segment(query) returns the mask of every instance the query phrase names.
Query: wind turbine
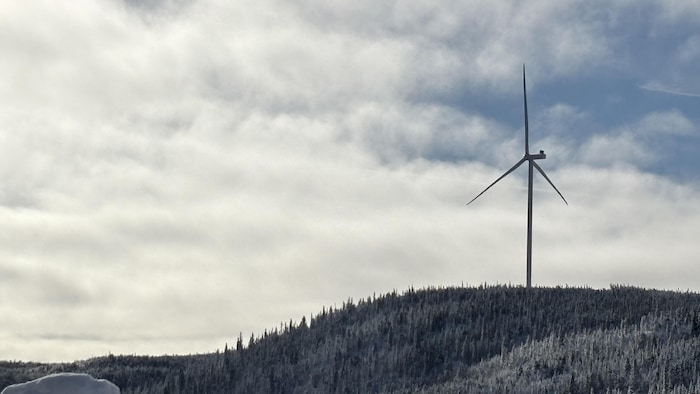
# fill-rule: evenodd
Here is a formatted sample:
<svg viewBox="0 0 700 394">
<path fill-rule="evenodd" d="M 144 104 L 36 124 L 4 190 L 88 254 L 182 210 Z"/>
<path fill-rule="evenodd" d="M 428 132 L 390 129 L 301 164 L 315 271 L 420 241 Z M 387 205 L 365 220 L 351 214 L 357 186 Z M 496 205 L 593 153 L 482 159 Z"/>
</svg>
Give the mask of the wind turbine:
<svg viewBox="0 0 700 394">
<path fill-rule="evenodd" d="M 523 65 L 523 81 L 524 103 L 524 118 L 525 140 L 525 153 L 523 158 L 470 201 L 467 205 L 470 204 L 498 182 L 515 170 L 524 163 L 528 161 L 528 213 L 527 236 L 527 288 L 531 288 L 532 247 L 532 219 L 533 185 L 533 168 L 537 169 L 539 172 L 555 190 L 568 206 L 568 203 L 563 196 L 542 169 L 534 160 L 546 159 L 546 155 L 542 149 L 538 154 L 531 154 L 529 151 L 529 134 L 525 71 L 525 65 Z"/>
</svg>

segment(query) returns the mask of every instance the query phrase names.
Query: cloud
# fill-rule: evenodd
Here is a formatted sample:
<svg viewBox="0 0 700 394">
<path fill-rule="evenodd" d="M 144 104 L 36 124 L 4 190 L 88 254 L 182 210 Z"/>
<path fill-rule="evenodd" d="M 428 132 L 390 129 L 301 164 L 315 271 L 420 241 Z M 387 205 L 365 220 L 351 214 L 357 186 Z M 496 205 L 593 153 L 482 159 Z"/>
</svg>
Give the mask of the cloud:
<svg viewBox="0 0 700 394">
<path fill-rule="evenodd" d="M 585 140 L 583 144 L 573 147 L 569 141 L 561 142 L 560 151 L 571 153 L 577 162 L 594 166 L 627 165 L 640 168 L 650 168 L 661 161 L 678 160 L 668 155 L 675 154 L 679 155 L 683 154 L 682 150 L 678 149 L 677 145 L 687 143 L 687 138 L 695 136 L 697 132 L 697 128 L 693 122 L 677 109 L 665 111 L 656 111 L 645 114 L 639 119 L 611 130 L 599 131 Z M 675 140 L 678 138 L 685 138 L 685 140 Z M 557 142 L 553 140 L 556 147 Z"/>
<path fill-rule="evenodd" d="M 677 274 L 692 275 L 697 271 L 691 264 L 687 266 L 680 261 L 691 261 L 698 251 L 690 240 L 693 226 L 697 225 L 698 217 L 690 212 L 698 205 L 697 189 L 672 183 L 659 177 L 641 173 L 632 169 L 596 169 L 581 167 L 568 169 L 557 175 L 564 193 L 572 188 L 572 183 L 586 185 L 586 190 L 580 189 L 566 195 L 574 209 L 563 210 L 553 222 L 542 219 L 550 228 L 537 244 L 544 248 L 542 275 L 550 269 L 552 284 L 558 281 L 578 283 L 628 283 L 659 288 L 692 289 L 693 285 L 687 281 L 679 280 Z M 561 243 L 560 239 L 568 239 L 572 243 Z M 551 203 L 543 211 L 552 210 Z"/>
<path fill-rule="evenodd" d="M 693 123 L 678 110 L 670 110 L 672 111 L 654 112 L 644 116 L 639 122 L 638 128 L 641 133 L 675 135 L 684 136 L 693 135 L 696 133 L 697 129 Z"/>
<path fill-rule="evenodd" d="M 654 154 L 648 150 L 646 145 L 640 140 L 638 135 L 629 131 L 624 131 L 616 135 L 600 134 L 593 137 L 580 148 L 578 154 L 581 161 L 590 165 L 607 166 L 614 164 L 619 164 L 644 165 L 652 163 L 656 158 Z"/>
<path fill-rule="evenodd" d="M 660 8 L 661 12 L 659 16 L 660 20 L 669 24 L 684 23 L 692 25 L 697 24 L 697 16 L 700 16 L 700 7 L 698 4 L 690 2 L 686 2 L 679 0 L 672 0 L 657 3 L 656 5 Z"/>
<path fill-rule="evenodd" d="M 651 91 L 659 92 L 674 95 L 686 96 L 691 97 L 700 97 L 700 93 L 689 92 L 684 90 L 683 88 L 679 88 L 670 86 L 667 86 L 660 82 L 656 81 L 650 81 L 640 86 L 640 88 Z"/>
</svg>

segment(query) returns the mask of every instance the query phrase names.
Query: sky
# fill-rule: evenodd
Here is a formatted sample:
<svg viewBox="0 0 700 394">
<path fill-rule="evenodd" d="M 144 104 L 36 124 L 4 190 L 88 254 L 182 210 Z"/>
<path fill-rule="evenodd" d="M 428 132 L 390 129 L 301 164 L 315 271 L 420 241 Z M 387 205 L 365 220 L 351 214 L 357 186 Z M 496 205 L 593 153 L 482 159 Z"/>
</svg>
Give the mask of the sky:
<svg viewBox="0 0 700 394">
<path fill-rule="evenodd" d="M 466 203 L 523 157 L 522 66 L 526 64 L 531 152 L 545 151 L 547 158 L 538 162 L 567 200 L 568 207 L 539 174 L 534 185 L 533 285 L 606 287 L 619 284 L 661 289 L 700 291 L 700 154 L 700 2 L 682 0 L 382 1 L 259 0 L 251 3 L 222 0 L 74 0 L 69 7 L 51 0 L 0 1 L 0 267 L 0 360 L 69 361 L 109 354 L 185 354 L 211 352 L 248 337 L 353 300 L 414 287 L 525 283 L 527 172 L 524 165 L 467 207 Z"/>
</svg>

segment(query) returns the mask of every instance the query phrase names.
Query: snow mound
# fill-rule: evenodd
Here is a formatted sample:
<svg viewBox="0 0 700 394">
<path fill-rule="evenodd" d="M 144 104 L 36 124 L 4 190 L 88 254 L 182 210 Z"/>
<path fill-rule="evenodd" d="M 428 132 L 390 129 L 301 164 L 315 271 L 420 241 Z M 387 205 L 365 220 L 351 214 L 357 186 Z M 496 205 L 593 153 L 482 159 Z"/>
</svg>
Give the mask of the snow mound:
<svg viewBox="0 0 700 394">
<path fill-rule="evenodd" d="M 67 373 L 60 373 L 46 376 L 29 382 L 7 386 L 0 394 L 120 394 L 119 388 L 109 381 L 102 379 L 95 379 L 91 376 L 87 374 Z"/>
</svg>

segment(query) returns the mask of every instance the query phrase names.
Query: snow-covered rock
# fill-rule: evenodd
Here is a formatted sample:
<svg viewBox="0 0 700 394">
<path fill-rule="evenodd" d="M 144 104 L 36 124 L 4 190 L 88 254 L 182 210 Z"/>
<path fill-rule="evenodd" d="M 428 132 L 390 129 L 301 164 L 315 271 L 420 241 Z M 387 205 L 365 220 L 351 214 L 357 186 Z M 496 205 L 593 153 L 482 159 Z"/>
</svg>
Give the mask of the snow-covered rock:
<svg viewBox="0 0 700 394">
<path fill-rule="evenodd" d="M 102 379 L 95 379 L 91 376 L 86 374 L 66 373 L 60 373 L 46 376 L 29 382 L 7 386 L 0 394 L 120 394 L 119 388 L 109 381 Z"/>
</svg>

